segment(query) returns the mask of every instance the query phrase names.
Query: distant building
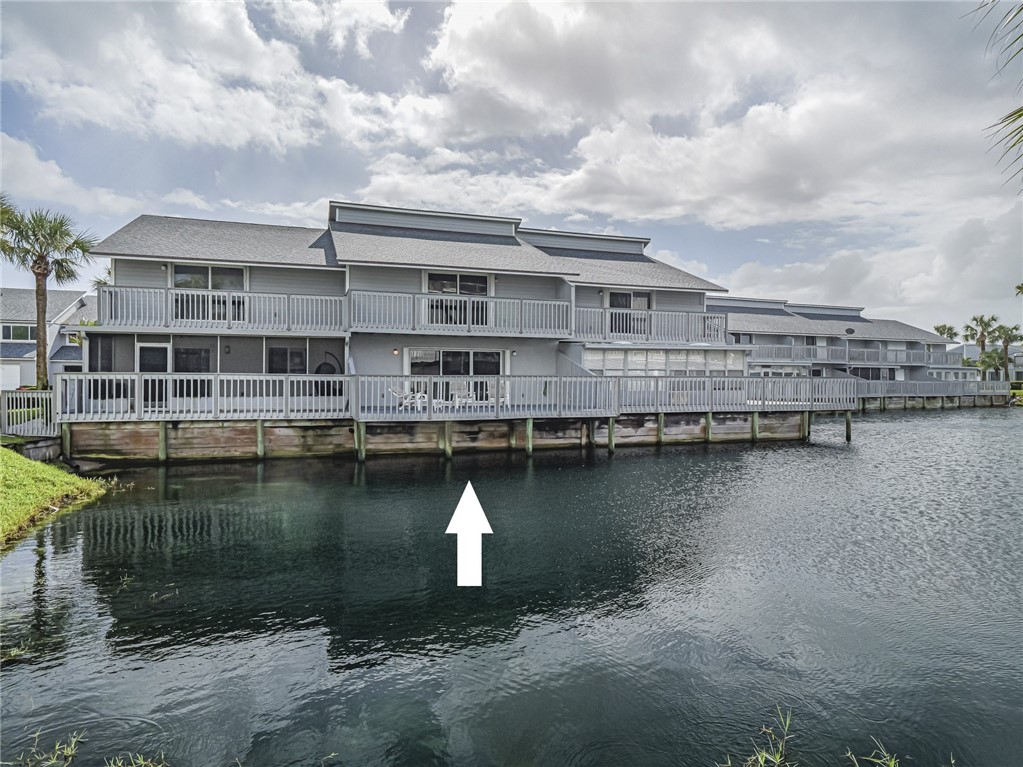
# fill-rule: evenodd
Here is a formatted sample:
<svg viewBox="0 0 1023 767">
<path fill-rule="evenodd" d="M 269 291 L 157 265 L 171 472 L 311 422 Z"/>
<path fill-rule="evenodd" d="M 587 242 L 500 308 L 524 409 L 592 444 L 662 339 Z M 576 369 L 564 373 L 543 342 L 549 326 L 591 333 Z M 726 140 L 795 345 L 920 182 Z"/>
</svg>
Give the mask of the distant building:
<svg viewBox="0 0 1023 767">
<path fill-rule="evenodd" d="M 1009 345 L 1009 381 L 1023 380 L 1023 348 L 1019 345 Z M 950 351 L 956 353 L 962 358 L 976 363 L 980 355 L 979 345 L 966 343 L 955 346 Z M 1004 372 L 1001 367 L 995 370 L 987 370 L 987 379 L 993 381 L 1001 381 L 1004 377 Z M 968 380 L 980 380 L 980 369 L 974 366 L 965 368 L 973 372 L 973 378 Z M 1001 351 L 1001 344 L 990 343 L 986 346 L 988 351 L 995 350 Z"/>
<path fill-rule="evenodd" d="M 0 389 L 6 390 L 36 385 L 36 318 L 34 289 L 25 289 L 2 287 L 0 291 Z M 61 326 L 85 325 L 96 321 L 96 295 L 88 295 L 79 290 L 49 290 L 47 294 L 47 310 L 48 370 L 50 375 L 62 372 L 80 372 L 83 368 L 81 345 L 75 342 L 76 333 Z"/>
</svg>

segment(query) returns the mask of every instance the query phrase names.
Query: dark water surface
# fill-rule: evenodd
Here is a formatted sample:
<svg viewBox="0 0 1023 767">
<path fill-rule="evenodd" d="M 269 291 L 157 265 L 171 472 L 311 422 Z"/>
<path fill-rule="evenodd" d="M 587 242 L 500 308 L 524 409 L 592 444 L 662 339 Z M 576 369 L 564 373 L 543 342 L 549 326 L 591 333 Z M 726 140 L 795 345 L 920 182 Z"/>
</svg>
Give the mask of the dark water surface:
<svg viewBox="0 0 1023 767">
<path fill-rule="evenodd" d="M 120 475 L 135 487 L 52 523 L 6 555 L 1 564 L 4 646 L 27 646 L 29 654 L 2 667 L 2 756 L 10 760 L 40 728 L 43 743 L 86 729 L 83 765 L 125 749 L 164 753 L 170 765 L 320 765 L 364 765 L 709 765 L 744 750 L 778 703 L 793 710 L 801 764 L 840 764 L 846 748 L 870 752 L 872 735 L 917 765 L 936 764 L 953 752 L 959 765 L 1019 765 L 1023 756 L 1023 408 L 872 415 L 857 420 L 849 447 L 841 420 L 818 419 L 811 444 L 622 449 L 612 458 L 570 452 L 456 457 L 451 464 L 432 458 L 371 458 L 364 468 L 339 459 L 136 470 Z M 484 540 L 484 588 L 455 588 L 455 539 L 443 533 L 466 481 L 471 479 L 495 532 Z"/>
</svg>

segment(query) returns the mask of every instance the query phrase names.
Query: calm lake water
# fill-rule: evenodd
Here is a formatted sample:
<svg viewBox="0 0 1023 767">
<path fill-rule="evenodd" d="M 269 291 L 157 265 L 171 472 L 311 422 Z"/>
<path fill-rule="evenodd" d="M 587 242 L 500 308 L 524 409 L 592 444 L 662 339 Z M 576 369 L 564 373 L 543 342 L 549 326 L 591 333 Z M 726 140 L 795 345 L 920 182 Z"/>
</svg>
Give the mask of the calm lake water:
<svg viewBox="0 0 1023 767">
<path fill-rule="evenodd" d="M 364 468 L 338 459 L 135 470 L 120 476 L 135 487 L 54 522 L 7 554 L 1 563 L 4 646 L 26 645 L 30 653 L 2 667 L 2 756 L 9 760 L 41 729 L 43 743 L 85 729 L 84 765 L 125 749 L 164 754 L 171 766 L 321 764 L 376 765 L 710 765 L 743 751 L 777 704 L 792 709 L 801 764 L 839 764 L 846 748 L 869 753 L 873 736 L 917 765 L 937 764 L 953 752 L 960 767 L 1021 764 L 1023 738 L 1023 408 L 865 416 L 854 423 L 854 443 L 846 445 L 842 420 L 818 419 L 811 444 L 622 449 L 612 458 L 573 452 L 455 457 L 451 464 L 432 458 L 371 458 Z M 455 539 L 443 533 L 467 480 L 471 479 L 495 532 L 484 541 L 484 588 L 455 587 Z"/>
</svg>

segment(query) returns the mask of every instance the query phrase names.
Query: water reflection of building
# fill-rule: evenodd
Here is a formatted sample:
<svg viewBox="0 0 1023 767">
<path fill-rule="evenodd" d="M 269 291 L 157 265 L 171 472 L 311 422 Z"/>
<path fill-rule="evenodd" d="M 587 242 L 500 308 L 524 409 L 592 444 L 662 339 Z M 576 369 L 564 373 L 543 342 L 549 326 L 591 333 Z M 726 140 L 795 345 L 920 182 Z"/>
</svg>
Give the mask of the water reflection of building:
<svg viewBox="0 0 1023 767">
<path fill-rule="evenodd" d="M 455 541 L 443 532 L 462 482 L 445 477 L 442 463 L 426 459 L 392 466 L 411 480 L 399 487 L 383 476 L 353 486 L 354 467 L 322 463 L 266 462 L 260 482 L 255 481 L 255 465 L 185 470 L 192 478 L 167 470 L 163 491 L 156 470 L 137 474 L 135 489 L 86 514 L 75 515 L 54 528 L 58 539 L 80 540 L 84 569 L 113 620 L 107 636 L 115 652 L 121 645 L 143 653 L 197 641 L 215 641 L 241 633 L 271 633 L 320 627 L 328 632 L 328 653 L 335 667 L 379 662 L 393 653 L 418 653 L 501 640 L 540 615 L 570 615 L 612 605 L 639 606 L 652 572 L 647 542 L 635 534 L 636 517 L 622 511 L 627 493 L 616 499 L 610 487 L 595 486 L 589 472 L 559 472 L 558 484 L 523 482 L 517 468 L 506 481 L 536 496 L 524 499 L 492 488 L 488 512 L 498 534 L 485 541 L 486 589 L 455 589 Z M 605 494 L 606 508 L 593 505 L 588 495 Z"/>
</svg>

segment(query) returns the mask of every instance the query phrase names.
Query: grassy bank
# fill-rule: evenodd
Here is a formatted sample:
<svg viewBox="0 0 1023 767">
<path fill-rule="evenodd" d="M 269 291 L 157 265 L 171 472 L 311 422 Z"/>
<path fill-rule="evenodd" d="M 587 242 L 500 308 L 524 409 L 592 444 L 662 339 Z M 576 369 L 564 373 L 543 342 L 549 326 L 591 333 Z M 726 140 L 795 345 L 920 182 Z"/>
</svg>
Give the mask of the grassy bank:
<svg viewBox="0 0 1023 767">
<path fill-rule="evenodd" d="M 17 538 L 39 520 L 59 509 L 95 499 L 104 493 L 104 486 L 97 481 L 79 477 L 55 466 L 27 459 L 9 449 L 0 447 L 0 545 L 6 544 Z"/>
</svg>

